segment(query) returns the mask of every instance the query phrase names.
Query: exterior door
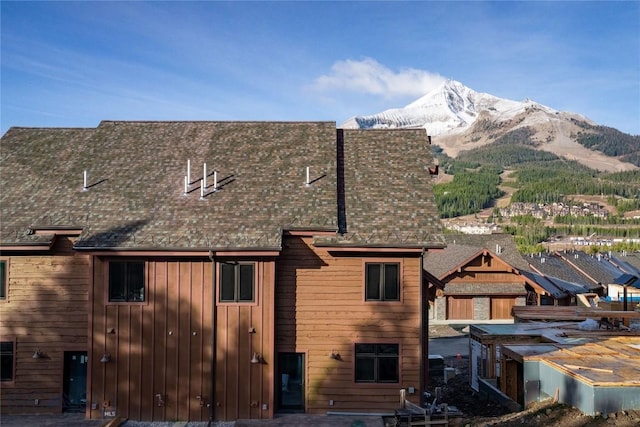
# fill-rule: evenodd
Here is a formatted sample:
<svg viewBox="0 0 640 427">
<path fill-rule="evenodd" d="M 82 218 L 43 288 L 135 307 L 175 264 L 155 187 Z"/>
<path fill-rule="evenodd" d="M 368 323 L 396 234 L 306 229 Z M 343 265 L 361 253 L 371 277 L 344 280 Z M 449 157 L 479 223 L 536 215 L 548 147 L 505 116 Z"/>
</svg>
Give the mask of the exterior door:
<svg viewBox="0 0 640 427">
<path fill-rule="evenodd" d="M 516 299 L 512 297 L 491 297 L 491 319 L 512 319 L 511 311 L 516 302 Z"/>
<path fill-rule="evenodd" d="M 469 297 L 458 297 L 451 296 L 447 297 L 448 303 L 448 320 L 469 320 L 474 318 L 473 298 Z"/>
<path fill-rule="evenodd" d="M 278 398 L 280 412 L 304 412 L 305 408 L 305 390 L 304 353 L 284 353 L 279 353 L 278 360 Z"/>
<path fill-rule="evenodd" d="M 87 352 L 79 351 L 65 351 L 64 356 L 63 399 L 63 411 L 68 412 L 84 412 L 86 405 L 87 364 L 88 359 Z"/>
</svg>

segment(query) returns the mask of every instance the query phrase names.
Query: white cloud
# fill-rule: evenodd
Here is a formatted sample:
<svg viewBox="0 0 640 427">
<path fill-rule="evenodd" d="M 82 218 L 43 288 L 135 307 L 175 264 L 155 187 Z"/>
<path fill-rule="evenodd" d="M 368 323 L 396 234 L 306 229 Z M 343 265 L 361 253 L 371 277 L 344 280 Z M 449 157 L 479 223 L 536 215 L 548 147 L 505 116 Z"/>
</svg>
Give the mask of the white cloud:
<svg viewBox="0 0 640 427">
<path fill-rule="evenodd" d="M 314 89 L 324 92 L 338 90 L 381 96 L 386 98 L 403 97 L 417 97 L 422 96 L 445 80 L 441 75 L 413 68 L 406 68 L 395 72 L 371 58 L 365 58 L 361 60 L 342 60 L 334 63 L 329 74 L 316 78 L 313 85 Z"/>
</svg>

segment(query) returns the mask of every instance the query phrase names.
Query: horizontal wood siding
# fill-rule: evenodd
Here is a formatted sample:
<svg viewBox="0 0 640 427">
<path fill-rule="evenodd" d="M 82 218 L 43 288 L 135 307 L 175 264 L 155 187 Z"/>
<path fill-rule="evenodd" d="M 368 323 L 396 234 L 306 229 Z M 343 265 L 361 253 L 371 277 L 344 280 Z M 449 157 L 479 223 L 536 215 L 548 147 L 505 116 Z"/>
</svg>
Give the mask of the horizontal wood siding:
<svg viewBox="0 0 640 427">
<path fill-rule="evenodd" d="M 7 261 L 8 296 L 6 302 L 0 302 L 0 336 L 2 341 L 15 339 L 15 369 L 13 383 L 1 383 L 0 412 L 4 414 L 25 413 L 58 413 L 62 411 L 62 402 L 64 351 L 87 351 L 87 324 L 89 268 L 89 257 L 72 252 L 73 241 L 67 237 L 58 237 L 51 252 L 45 255 L 29 254 L 3 254 L 2 259 Z M 37 360 L 32 357 L 38 348 L 43 356 Z"/>
<path fill-rule="evenodd" d="M 211 382 L 211 365 L 213 344 L 212 329 L 212 262 L 207 258 L 181 259 L 145 259 L 145 273 L 148 286 L 145 303 L 109 304 L 106 298 L 108 259 L 95 258 L 93 280 L 93 303 L 91 319 L 92 342 L 90 356 L 93 361 L 89 399 L 95 409 L 91 411 L 91 418 L 102 418 L 104 409 L 114 409 L 118 415 L 131 419 L 181 421 L 203 421 L 209 418 L 208 404 L 212 403 Z M 112 357 L 109 363 L 97 363 L 106 352 Z"/>
<path fill-rule="evenodd" d="M 216 309 L 216 368 L 215 419 L 220 420 L 252 419 L 273 418 L 274 387 L 273 380 L 276 357 L 274 350 L 274 284 L 275 262 L 260 260 L 256 262 L 256 303 L 219 304 Z M 263 357 L 263 363 L 251 363 L 254 352 Z"/>
<path fill-rule="evenodd" d="M 324 413 L 328 411 L 388 412 L 397 408 L 399 388 L 420 387 L 420 283 L 421 271 L 419 258 L 394 255 L 384 258 L 372 253 L 370 257 L 333 255 L 323 248 L 314 248 L 310 238 L 288 237 L 285 242 L 285 249 L 278 263 L 276 291 L 276 351 L 281 352 L 298 352 L 306 354 L 306 411 L 310 413 Z M 354 382 L 354 344 L 367 343 L 398 343 L 400 347 L 400 382 L 396 384 L 363 384 Z M 400 262 L 402 267 L 401 276 L 401 302 L 364 302 L 364 264 L 366 260 L 374 262 Z M 332 352 L 340 353 L 340 361 L 329 357 Z M 334 406 L 329 406 L 329 400 L 334 400 Z M 412 399 L 418 400 L 417 394 Z"/>
</svg>

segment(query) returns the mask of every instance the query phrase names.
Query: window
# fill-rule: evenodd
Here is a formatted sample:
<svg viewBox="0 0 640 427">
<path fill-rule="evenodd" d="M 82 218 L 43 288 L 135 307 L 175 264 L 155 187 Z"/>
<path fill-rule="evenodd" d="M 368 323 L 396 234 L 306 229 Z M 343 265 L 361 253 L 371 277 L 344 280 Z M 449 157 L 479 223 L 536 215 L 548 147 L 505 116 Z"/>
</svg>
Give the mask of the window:
<svg viewBox="0 0 640 427">
<path fill-rule="evenodd" d="M 4 341 L 0 343 L 0 381 L 13 381 L 14 359 L 14 341 Z"/>
<path fill-rule="evenodd" d="M 370 301 L 400 301 L 399 275 L 400 267 L 399 263 L 367 263 L 365 267 L 365 300 Z"/>
<path fill-rule="evenodd" d="M 6 300 L 7 298 L 7 262 L 4 260 L 0 260 L 0 300 Z"/>
<path fill-rule="evenodd" d="M 145 277 L 144 272 L 145 262 L 115 262 L 113 261 L 109 263 L 109 302 L 145 302 Z"/>
<path fill-rule="evenodd" d="M 250 263 L 220 263 L 220 287 L 219 298 L 220 302 L 254 302 L 254 264 Z"/>
<path fill-rule="evenodd" d="M 355 382 L 382 383 L 399 383 L 399 344 L 355 344 Z"/>
</svg>

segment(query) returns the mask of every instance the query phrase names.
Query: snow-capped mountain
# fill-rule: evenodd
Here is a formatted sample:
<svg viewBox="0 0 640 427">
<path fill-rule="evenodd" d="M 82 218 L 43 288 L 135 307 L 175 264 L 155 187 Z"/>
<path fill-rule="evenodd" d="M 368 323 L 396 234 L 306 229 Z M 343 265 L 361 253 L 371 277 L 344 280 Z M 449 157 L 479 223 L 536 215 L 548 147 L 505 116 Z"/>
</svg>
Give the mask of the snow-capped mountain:
<svg viewBox="0 0 640 427">
<path fill-rule="evenodd" d="M 439 86 L 415 101 L 402 108 L 390 109 L 377 114 L 353 117 L 342 125 L 346 128 L 392 128 L 423 127 L 427 129 L 429 135 L 436 136 L 444 134 L 461 133 L 469 129 L 485 111 L 493 120 L 501 122 L 509 120 L 531 108 L 539 109 L 553 115 L 558 111 L 529 100 L 521 102 L 501 98 L 485 93 L 479 93 L 454 80 L 447 80 Z"/>
<path fill-rule="evenodd" d="M 558 111 L 528 99 L 524 101 L 517 101 L 500 98 L 486 93 L 479 93 L 454 80 L 447 80 L 439 86 L 415 101 L 402 108 L 390 109 L 377 114 L 353 117 L 342 124 L 342 128 L 358 128 L 362 129 L 423 127 L 433 139 L 433 143 L 439 146 L 450 156 L 455 157 L 460 151 L 467 150 L 491 143 L 508 133 L 526 127 L 531 134 L 532 148 L 552 152 L 559 156 L 578 161 L 592 168 L 607 171 L 614 171 L 635 169 L 635 166 L 584 147 L 575 140 L 575 134 L 584 130 L 578 123 L 597 126 L 594 122 L 579 114 Z"/>
</svg>

